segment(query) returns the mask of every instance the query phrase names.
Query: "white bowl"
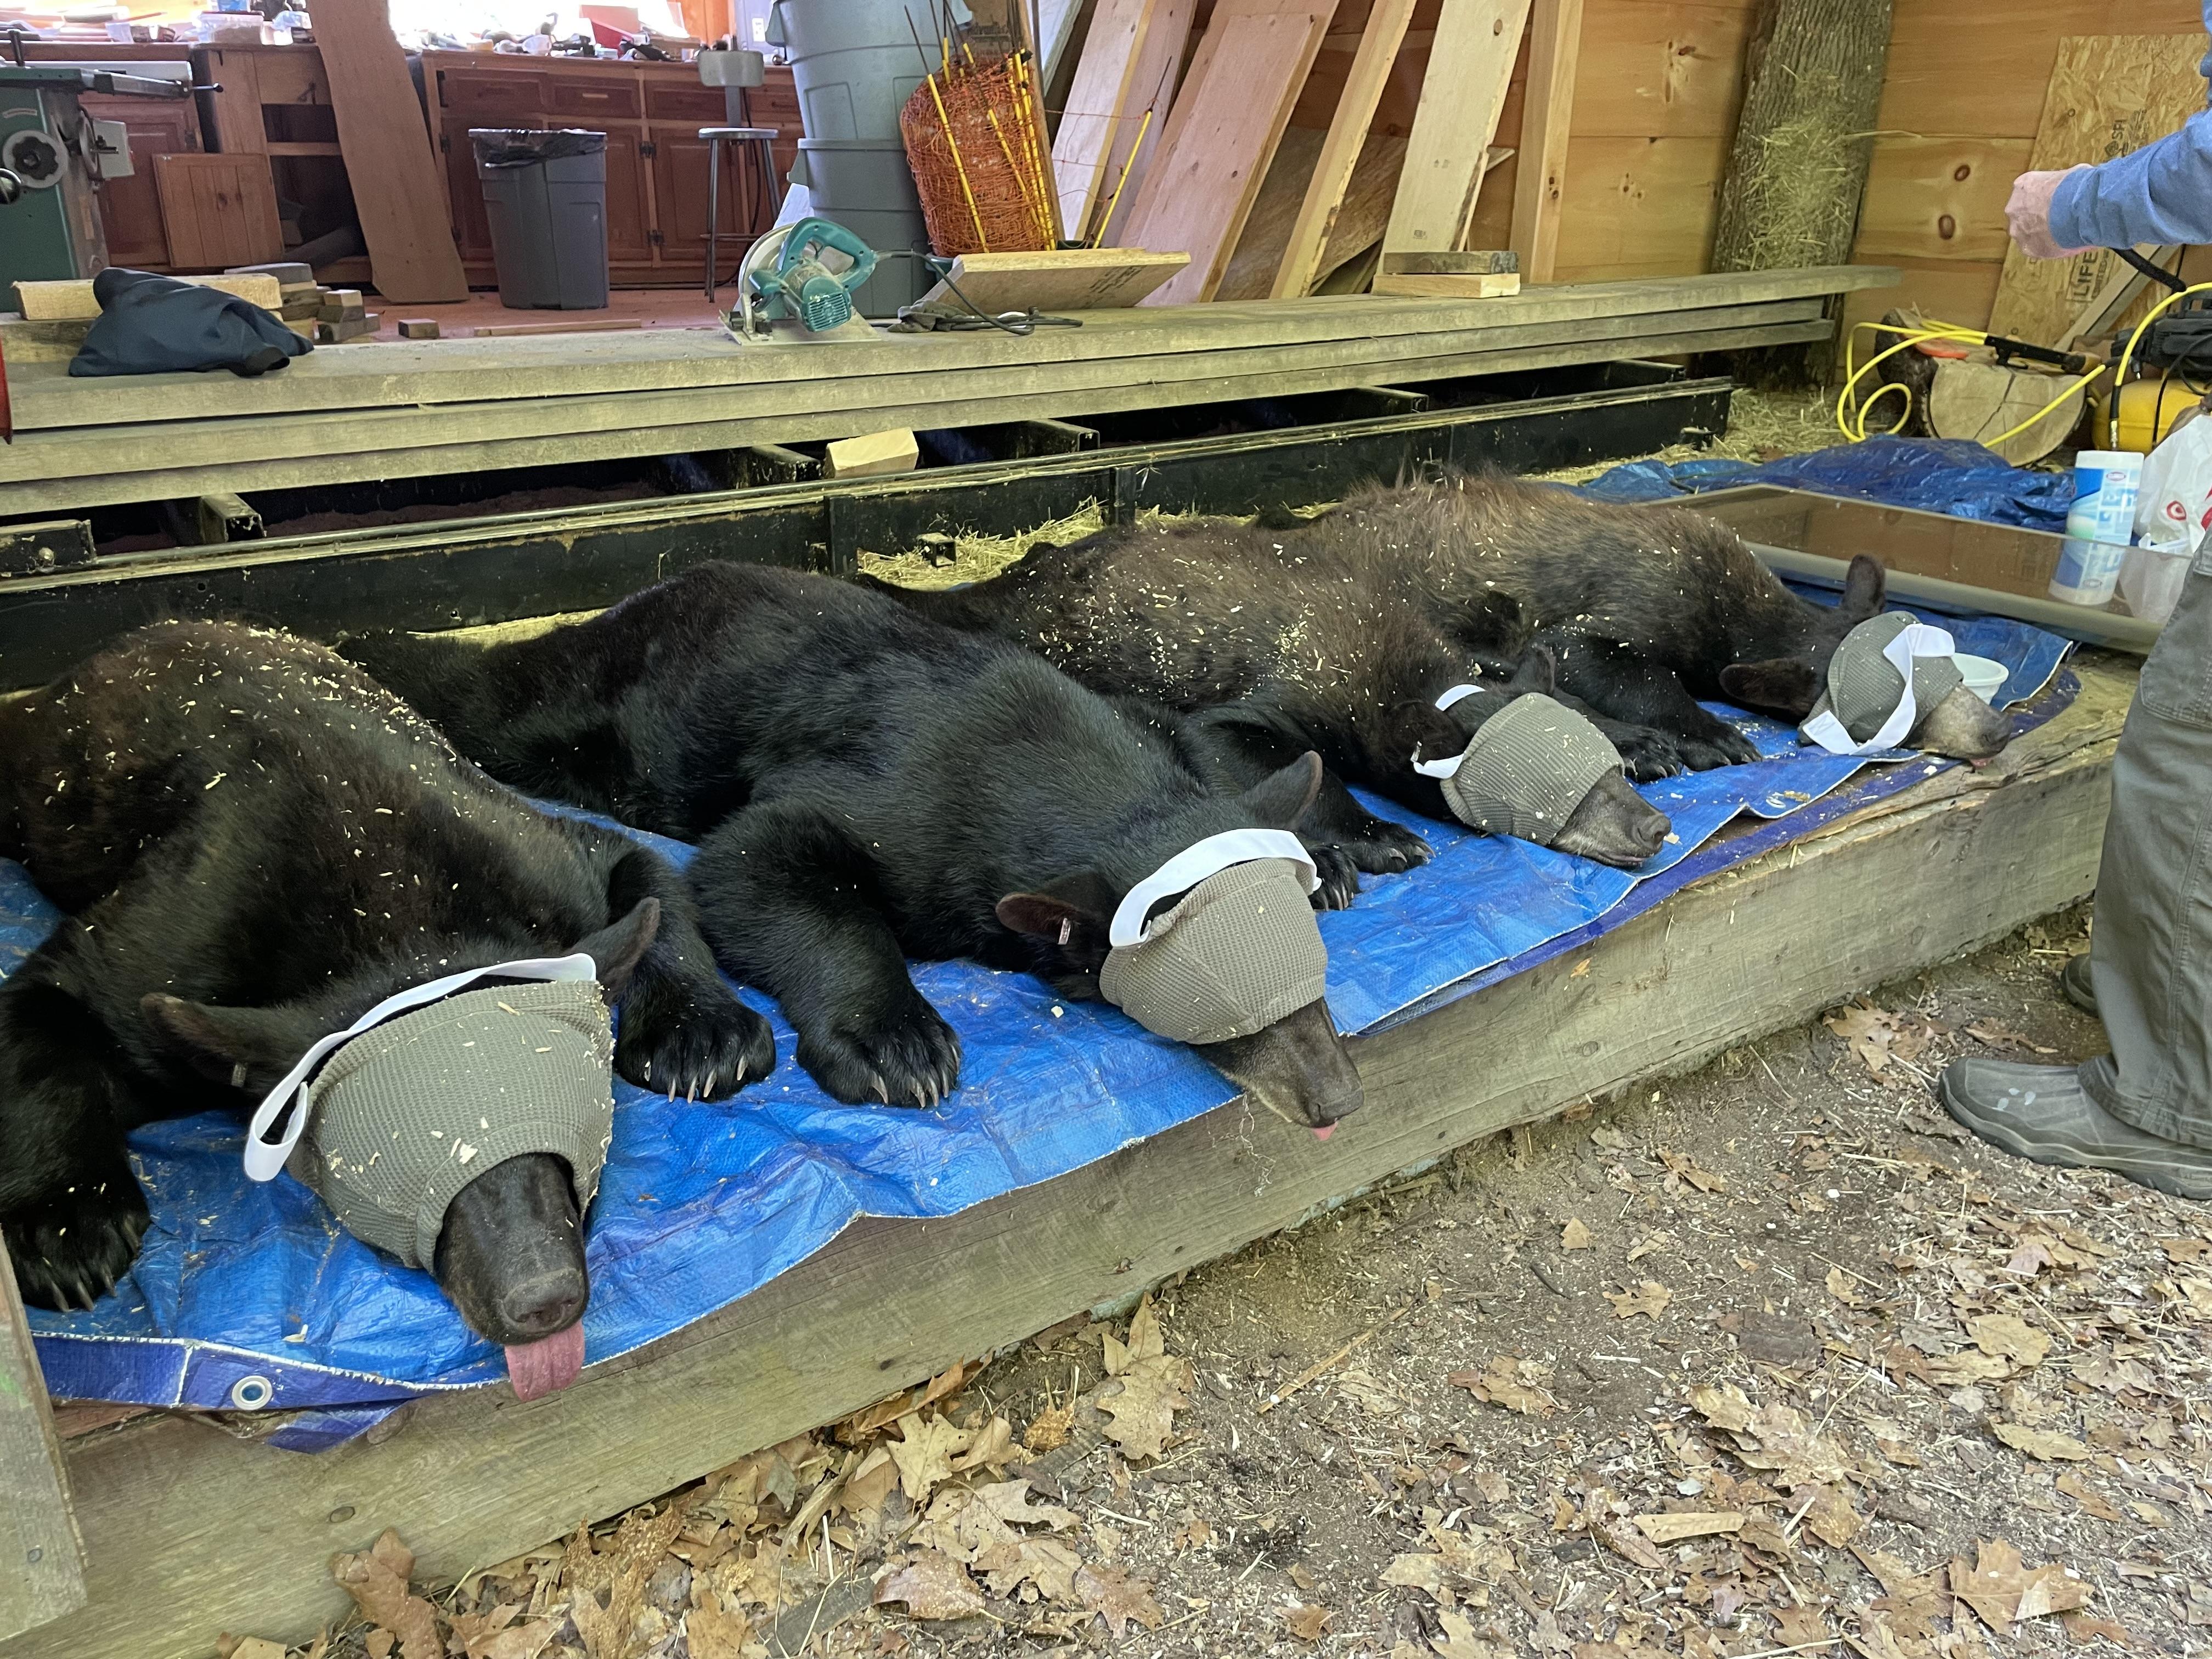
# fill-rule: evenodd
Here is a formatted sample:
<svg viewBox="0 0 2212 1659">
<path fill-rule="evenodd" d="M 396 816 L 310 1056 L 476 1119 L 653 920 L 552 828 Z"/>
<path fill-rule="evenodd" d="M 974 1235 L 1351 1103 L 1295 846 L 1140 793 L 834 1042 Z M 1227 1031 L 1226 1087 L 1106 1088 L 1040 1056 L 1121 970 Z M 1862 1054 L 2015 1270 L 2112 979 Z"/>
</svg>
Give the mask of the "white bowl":
<svg viewBox="0 0 2212 1659">
<path fill-rule="evenodd" d="M 1991 703 L 2008 679 L 2009 672 L 2005 665 L 1993 659 L 1962 653 L 1954 654 L 1954 659 L 1960 672 L 1966 687 L 1985 703 Z"/>
</svg>

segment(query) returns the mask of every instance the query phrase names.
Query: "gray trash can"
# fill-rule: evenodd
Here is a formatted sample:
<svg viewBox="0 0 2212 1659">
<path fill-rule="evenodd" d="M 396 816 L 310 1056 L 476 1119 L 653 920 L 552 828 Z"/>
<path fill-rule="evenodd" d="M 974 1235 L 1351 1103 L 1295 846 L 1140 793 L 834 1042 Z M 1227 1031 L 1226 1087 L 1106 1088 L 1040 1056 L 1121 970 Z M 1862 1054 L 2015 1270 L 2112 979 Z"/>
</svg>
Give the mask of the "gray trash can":
<svg viewBox="0 0 2212 1659">
<path fill-rule="evenodd" d="M 501 301 L 508 308 L 597 309 L 608 305 L 609 284 L 605 194 L 605 133 L 577 130 L 472 130 L 469 132 L 489 219 Z"/>
</svg>

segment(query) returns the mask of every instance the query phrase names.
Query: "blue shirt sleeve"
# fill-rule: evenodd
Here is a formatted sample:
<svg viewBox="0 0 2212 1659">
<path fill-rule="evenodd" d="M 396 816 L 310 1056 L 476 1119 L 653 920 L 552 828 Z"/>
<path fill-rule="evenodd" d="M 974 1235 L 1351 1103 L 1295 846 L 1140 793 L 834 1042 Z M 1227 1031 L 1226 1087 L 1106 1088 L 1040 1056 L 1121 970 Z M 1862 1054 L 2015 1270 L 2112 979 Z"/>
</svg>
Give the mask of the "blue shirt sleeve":
<svg viewBox="0 0 2212 1659">
<path fill-rule="evenodd" d="M 2062 246 L 2128 246 L 2138 244 L 2200 244 L 2212 241 L 2212 109 L 2192 115 L 2179 131 L 2125 155 L 2070 175 L 2058 185 L 2050 205 L 2053 239 Z M 2212 82 L 2212 54 L 2208 54 L 2199 69 Z M 2212 31 L 2212 0 L 2203 0 L 2206 25 Z"/>
</svg>

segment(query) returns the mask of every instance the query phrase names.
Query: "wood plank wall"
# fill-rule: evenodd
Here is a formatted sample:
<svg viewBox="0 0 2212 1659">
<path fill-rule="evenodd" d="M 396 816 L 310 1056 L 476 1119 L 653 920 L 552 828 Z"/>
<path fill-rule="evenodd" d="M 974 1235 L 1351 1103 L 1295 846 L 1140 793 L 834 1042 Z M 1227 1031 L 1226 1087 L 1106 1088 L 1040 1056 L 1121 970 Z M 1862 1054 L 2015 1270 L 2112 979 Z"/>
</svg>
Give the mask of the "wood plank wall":
<svg viewBox="0 0 2212 1659">
<path fill-rule="evenodd" d="M 1901 305 L 1917 305 L 1927 314 L 1972 327 L 1985 326 L 2000 276 L 2007 238 L 2003 210 L 2014 180 L 2027 166 L 2061 37 L 2099 33 L 2202 33 L 2198 0 L 2132 0 L 2118 8 L 2106 0 L 1896 0 L 1890 61 L 1877 123 L 1878 135 L 1853 258 L 1858 262 L 1894 264 L 1905 271 L 1903 289 L 1853 296 L 1845 315 L 1854 322 Z"/>
<path fill-rule="evenodd" d="M 1719 187 L 1741 100 L 1743 58 L 1758 0 L 1586 0 L 1568 151 L 1556 281 L 1577 282 L 1700 273 L 1708 268 Z M 1323 129 L 1369 9 L 1364 0 L 1341 0 L 1308 94 L 1292 117 L 1294 125 Z M 1401 135 L 1408 130 L 1437 11 L 1432 3 L 1419 6 L 1371 131 Z M 1508 246 L 1517 157 L 1490 173 L 1478 199 L 1470 246 Z M 1502 111 L 1496 143 L 1518 149 L 1527 69 L 1525 46 Z"/>
</svg>

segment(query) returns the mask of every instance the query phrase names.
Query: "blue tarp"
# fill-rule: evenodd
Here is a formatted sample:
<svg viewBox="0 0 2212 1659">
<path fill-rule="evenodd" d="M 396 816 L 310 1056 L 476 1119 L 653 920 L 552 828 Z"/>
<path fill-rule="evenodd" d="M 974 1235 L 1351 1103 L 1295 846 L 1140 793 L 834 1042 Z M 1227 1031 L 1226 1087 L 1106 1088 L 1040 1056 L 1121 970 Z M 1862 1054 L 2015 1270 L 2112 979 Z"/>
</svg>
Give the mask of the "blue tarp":
<svg viewBox="0 0 2212 1659">
<path fill-rule="evenodd" d="M 1036 979 L 947 962 L 917 967 L 917 986 L 961 1032 L 965 1058 L 961 1086 L 937 1113 L 844 1107 L 822 1094 L 792 1060 L 793 1036 L 766 998 L 744 994 L 775 1020 L 781 1064 L 769 1079 L 720 1104 L 674 1102 L 618 1084 L 615 1139 L 590 1221 L 586 1358 L 594 1362 L 640 1346 L 736 1300 L 822 1247 L 858 1216 L 938 1217 L 1072 1170 L 1221 1104 L 1235 1092 L 1191 1050 L 1158 1039 L 1105 1005 L 1061 1003 Z M 255 1186 L 241 1174 L 240 1120 L 208 1115 L 149 1125 L 131 1141 L 154 1218 L 134 1272 L 91 1312 L 30 1315 L 49 1388 L 59 1395 L 224 1409 L 242 1378 L 265 1379 L 275 1407 L 319 1408 L 277 1443 L 310 1449 L 361 1431 L 386 1402 L 501 1377 L 502 1356 L 468 1330 L 427 1274 L 399 1267 L 341 1231 L 320 1201 L 289 1177 Z M 1370 878 L 1354 908 L 1323 915 L 1331 1006 L 1344 1030 L 1368 1032 L 1406 1019 L 1601 932 L 1700 876 L 1922 779 L 1944 763 L 1903 757 L 1826 800 L 1865 764 L 1799 747 L 1789 728 L 1717 708 L 1753 735 L 1768 760 L 1644 787 L 1673 821 L 1677 840 L 1641 872 L 1628 873 L 1367 804 L 1418 829 L 1437 849 L 1431 864 L 1406 877 Z M 2057 673 L 2067 642 L 2023 624 L 1989 617 L 1953 624 L 1961 648 L 2008 664 L 2007 702 L 2032 697 Z M 0 969 L 17 964 L 58 920 L 19 866 L 0 860 Z M 2054 714 L 2072 696 L 2069 675 L 2017 717 L 2025 726 Z M 1779 823 L 1699 851 L 1723 825 L 1742 812 Z M 1254 1133 L 1296 1133 L 1267 1119 Z M 691 849 L 657 842 L 680 863 Z"/>
<path fill-rule="evenodd" d="M 2074 494 L 2071 471 L 2040 472 L 2013 467 L 1982 445 L 1968 441 L 1878 437 L 1757 465 L 1723 458 L 1668 463 L 1650 460 L 1624 464 L 1582 485 L 1579 492 L 1605 501 L 1638 503 L 1755 483 L 1852 497 L 1950 516 L 2052 532 L 2061 531 Z"/>
</svg>

